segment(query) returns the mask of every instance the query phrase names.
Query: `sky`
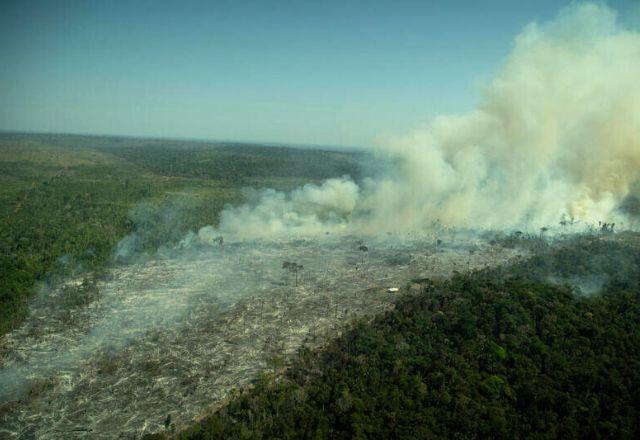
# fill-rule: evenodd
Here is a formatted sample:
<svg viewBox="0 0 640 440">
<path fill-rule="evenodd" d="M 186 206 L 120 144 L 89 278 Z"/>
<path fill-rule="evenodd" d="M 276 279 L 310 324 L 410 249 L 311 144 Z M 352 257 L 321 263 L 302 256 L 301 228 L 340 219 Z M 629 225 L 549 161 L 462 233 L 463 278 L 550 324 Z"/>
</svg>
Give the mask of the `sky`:
<svg viewBox="0 0 640 440">
<path fill-rule="evenodd" d="M 0 1 L 0 130 L 143 136 L 337 146 L 368 146 L 402 133 L 438 115 L 466 113 L 476 105 L 484 86 L 508 55 L 514 38 L 527 23 L 548 21 L 570 2 L 557 0 L 413 1 L 203 1 L 199 2 L 117 1 Z M 622 21 L 640 18 L 637 0 L 612 0 L 606 3 L 617 10 Z"/>
</svg>

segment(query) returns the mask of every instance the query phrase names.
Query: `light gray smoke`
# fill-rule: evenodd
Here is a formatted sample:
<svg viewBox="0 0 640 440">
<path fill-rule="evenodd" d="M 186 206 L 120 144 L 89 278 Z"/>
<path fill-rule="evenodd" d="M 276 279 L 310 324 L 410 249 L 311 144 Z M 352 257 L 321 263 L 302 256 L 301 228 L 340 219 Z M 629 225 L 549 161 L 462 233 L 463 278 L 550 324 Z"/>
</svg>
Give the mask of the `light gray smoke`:
<svg viewBox="0 0 640 440">
<path fill-rule="evenodd" d="M 563 213 L 591 223 L 612 218 L 614 209 L 627 194 L 640 169 L 640 52 L 640 34 L 626 30 L 616 23 L 615 12 L 605 6 L 586 3 L 567 8 L 552 22 L 542 26 L 530 23 L 516 39 L 513 50 L 502 70 L 487 88 L 480 106 L 473 113 L 460 117 L 441 117 L 393 144 L 393 151 L 405 160 L 401 179 L 381 186 L 374 197 L 386 213 L 391 199 L 394 212 L 401 212 L 407 226 L 419 226 L 432 217 L 454 226 L 509 227 L 529 223 L 533 226 L 556 224 Z"/>
<path fill-rule="evenodd" d="M 496 228 L 535 228 L 557 224 L 563 215 L 590 223 L 625 220 L 616 208 L 629 193 L 640 169 L 640 34 L 620 26 L 613 10 L 601 4 L 581 3 L 563 10 L 556 19 L 543 25 L 528 24 L 514 41 L 513 49 L 502 69 L 486 88 L 479 106 L 471 113 L 461 116 L 442 116 L 404 136 L 390 141 L 379 149 L 399 165 L 389 177 L 372 179 L 359 187 L 348 179 L 332 179 L 319 186 L 308 185 L 289 194 L 269 190 L 257 193 L 247 205 L 226 209 L 217 232 L 209 228 L 202 233 L 220 234 L 246 238 L 285 234 L 312 234 L 343 231 L 377 232 L 418 230 L 428 228 L 435 223 L 455 227 Z"/>
</svg>

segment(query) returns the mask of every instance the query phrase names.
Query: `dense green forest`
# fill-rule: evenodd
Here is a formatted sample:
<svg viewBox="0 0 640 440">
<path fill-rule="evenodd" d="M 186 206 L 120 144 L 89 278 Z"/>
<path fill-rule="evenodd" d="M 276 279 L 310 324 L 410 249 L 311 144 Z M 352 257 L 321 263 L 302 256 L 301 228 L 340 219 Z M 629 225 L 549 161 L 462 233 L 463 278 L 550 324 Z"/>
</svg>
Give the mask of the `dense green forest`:
<svg viewBox="0 0 640 440">
<path fill-rule="evenodd" d="M 175 436 L 181 439 L 259 438 L 579 438 L 638 438 L 640 434 L 640 238 L 630 234 L 623 237 L 586 236 L 552 247 L 535 244 L 537 255 L 516 265 L 455 276 L 452 280 L 439 283 L 425 282 L 422 292 L 404 295 L 393 310 L 368 322 L 358 322 L 321 351 L 301 350 L 298 358 L 281 377 L 261 376 L 251 387 L 238 391 L 227 405 L 193 427 Z M 597 281 L 598 292 L 583 288 Z"/>
<path fill-rule="evenodd" d="M 110 258 L 115 244 L 127 234 L 141 227 L 145 227 L 146 247 L 150 249 L 180 238 L 188 230 L 215 223 L 218 215 L 226 203 L 238 203 L 242 198 L 241 188 L 245 186 L 266 186 L 285 189 L 331 177 L 347 174 L 357 179 L 359 154 L 342 152 L 135 138 L 3 133 L 0 137 L 0 335 L 17 325 L 26 314 L 28 297 L 37 281 L 54 281 L 58 276 L 91 271 L 94 277 Z"/>
</svg>

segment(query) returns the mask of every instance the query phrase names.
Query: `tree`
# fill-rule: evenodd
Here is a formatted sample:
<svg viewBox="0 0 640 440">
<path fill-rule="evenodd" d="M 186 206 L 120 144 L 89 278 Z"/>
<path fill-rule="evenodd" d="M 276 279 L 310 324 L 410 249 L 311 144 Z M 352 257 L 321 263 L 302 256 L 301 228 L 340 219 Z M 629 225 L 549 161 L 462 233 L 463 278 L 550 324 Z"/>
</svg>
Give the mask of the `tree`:
<svg viewBox="0 0 640 440">
<path fill-rule="evenodd" d="M 285 269 L 294 274 L 295 280 L 295 286 L 297 286 L 298 278 L 298 272 L 304 269 L 304 265 L 298 265 L 297 263 L 293 262 L 284 261 L 282 267 L 284 269 Z"/>
<path fill-rule="evenodd" d="M 615 223 L 613 223 L 599 222 L 600 231 L 603 233 L 613 233 L 614 231 Z"/>
<path fill-rule="evenodd" d="M 362 258 L 361 260 L 363 266 L 364 264 L 364 257 L 366 252 L 368 252 L 368 247 L 365 245 L 360 245 L 358 250 L 362 252 Z"/>
</svg>

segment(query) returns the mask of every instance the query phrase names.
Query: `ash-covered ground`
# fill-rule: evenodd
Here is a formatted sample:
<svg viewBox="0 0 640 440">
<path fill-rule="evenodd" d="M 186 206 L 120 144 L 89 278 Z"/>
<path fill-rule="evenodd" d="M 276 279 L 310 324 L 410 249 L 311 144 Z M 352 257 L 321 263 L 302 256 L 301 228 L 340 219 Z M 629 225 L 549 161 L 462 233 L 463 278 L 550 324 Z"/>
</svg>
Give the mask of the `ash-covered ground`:
<svg viewBox="0 0 640 440">
<path fill-rule="evenodd" d="M 28 321 L 19 329 L 7 335 L 2 348 L 0 376 L 0 438 L 132 438 L 188 423 L 207 411 L 222 404 L 233 388 L 247 384 L 260 373 L 281 369 L 301 345 L 317 348 L 355 317 L 373 315 L 391 307 L 397 294 L 387 289 L 400 286 L 400 294 L 412 278 L 443 278 L 459 271 L 500 264 L 520 256 L 521 251 L 494 246 L 475 236 L 442 237 L 442 243 L 433 235 L 387 235 L 376 237 L 332 236 L 284 241 L 258 241 L 178 250 L 138 263 L 114 266 L 93 286 L 74 278 L 35 299 Z M 282 267 L 285 260 L 303 267 L 296 272 Z"/>
</svg>

